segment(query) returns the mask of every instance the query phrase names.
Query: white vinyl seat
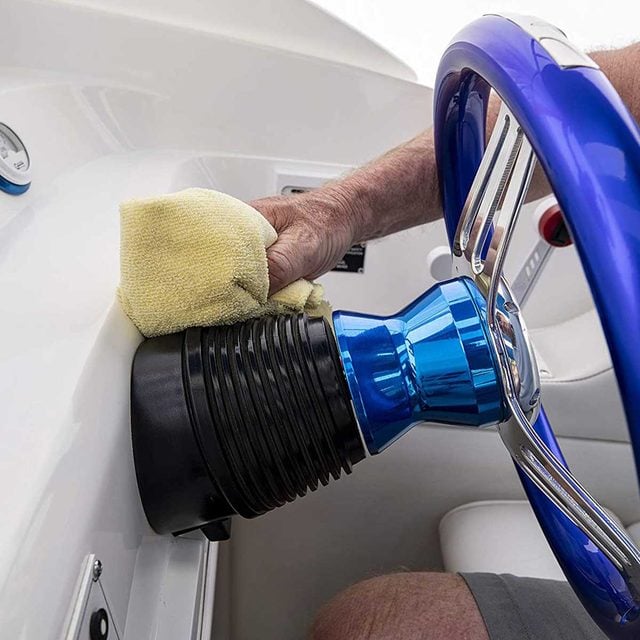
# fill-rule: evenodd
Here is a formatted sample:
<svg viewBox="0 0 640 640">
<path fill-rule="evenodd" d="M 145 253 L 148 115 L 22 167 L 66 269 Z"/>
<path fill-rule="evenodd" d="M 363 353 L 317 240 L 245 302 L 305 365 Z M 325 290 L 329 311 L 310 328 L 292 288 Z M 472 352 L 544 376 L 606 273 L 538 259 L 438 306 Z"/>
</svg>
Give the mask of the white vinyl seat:
<svg viewBox="0 0 640 640">
<path fill-rule="evenodd" d="M 474 572 L 507 573 L 519 576 L 565 580 L 564 576 L 550 549 L 528 501 L 524 500 L 495 500 L 474 502 L 460 506 L 450 511 L 441 519 L 439 527 L 441 549 L 445 570 L 449 572 Z M 640 536 L 640 522 L 626 528 L 631 537 Z M 616 515 L 609 510 L 612 516 L 621 524 Z"/>
</svg>

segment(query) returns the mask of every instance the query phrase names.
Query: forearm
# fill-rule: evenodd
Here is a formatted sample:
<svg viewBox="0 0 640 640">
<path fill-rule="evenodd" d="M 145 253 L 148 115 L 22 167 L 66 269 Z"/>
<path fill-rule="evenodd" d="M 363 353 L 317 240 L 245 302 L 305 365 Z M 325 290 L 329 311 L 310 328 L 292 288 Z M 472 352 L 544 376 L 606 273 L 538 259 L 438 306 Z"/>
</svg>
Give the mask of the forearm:
<svg viewBox="0 0 640 640">
<path fill-rule="evenodd" d="M 609 80 L 625 104 L 636 120 L 640 121 L 640 80 L 637 72 L 640 67 L 640 43 L 636 43 L 621 49 L 597 51 L 589 54 Z M 533 200 L 543 197 L 552 192 L 543 171 L 538 163 L 530 188 L 528 199 Z M 491 130 L 496 120 L 500 105 L 500 101 L 496 99 L 491 101 L 488 123 Z"/>
<path fill-rule="evenodd" d="M 440 212 L 434 145 L 432 130 L 428 130 L 409 141 L 391 150 L 377 159 L 327 187 L 335 197 L 344 202 L 346 212 L 355 219 L 354 229 L 356 242 L 379 237 L 439 218 Z"/>
<path fill-rule="evenodd" d="M 640 121 L 640 43 L 636 43 L 621 49 L 595 52 L 590 54 L 593 60 L 597 63 L 613 85 L 623 101 L 636 119 Z"/>
<path fill-rule="evenodd" d="M 346 209 L 355 220 L 354 229 L 357 242 L 382 236 L 436 219 L 441 215 L 433 135 L 430 129 L 328 187 L 338 199 L 347 204 Z M 640 77 L 637 71 L 640 67 L 640 44 L 634 44 L 619 50 L 601 51 L 590 54 L 611 82 L 635 118 L 640 120 Z M 538 170 L 534 178 L 531 190 L 532 197 L 540 197 L 550 191 L 542 172 Z M 488 132 L 492 130 L 499 108 L 499 100 L 494 97 L 490 102 L 488 118 Z"/>
</svg>

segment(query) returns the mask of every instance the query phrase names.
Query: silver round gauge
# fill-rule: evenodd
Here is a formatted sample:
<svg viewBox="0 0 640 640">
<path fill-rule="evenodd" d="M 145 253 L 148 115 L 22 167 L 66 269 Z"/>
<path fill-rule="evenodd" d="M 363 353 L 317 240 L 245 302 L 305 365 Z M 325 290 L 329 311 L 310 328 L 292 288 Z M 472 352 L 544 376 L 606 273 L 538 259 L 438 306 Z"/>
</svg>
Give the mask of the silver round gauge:
<svg viewBox="0 0 640 640">
<path fill-rule="evenodd" d="M 21 139 L 9 126 L 0 122 L 0 190 L 13 194 L 23 193 L 29 188 L 31 181 L 31 161 L 27 150 Z"/>
</svg>

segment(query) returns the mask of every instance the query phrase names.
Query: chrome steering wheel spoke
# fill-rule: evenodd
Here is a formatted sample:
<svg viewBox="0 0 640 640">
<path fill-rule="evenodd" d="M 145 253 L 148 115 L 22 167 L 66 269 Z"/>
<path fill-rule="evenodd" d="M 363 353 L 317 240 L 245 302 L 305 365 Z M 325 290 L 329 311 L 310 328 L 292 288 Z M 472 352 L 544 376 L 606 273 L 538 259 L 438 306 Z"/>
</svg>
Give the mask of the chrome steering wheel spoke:
<svg viewBox="0 0 640 640">
<path fill-rule="evenodd" d="M 529 478 L 575 525 L 579 527 L 609 559 L 627 579 L 630 585 L 640 594 L 640 553 L 636 545 L 564 465 L 557 458 L 540 438 L 524 415 L 516 407 L 512 407 L 514 413 L 509 420 L 497 427 L 502 439 L 517 465 Z"/>
</svg>

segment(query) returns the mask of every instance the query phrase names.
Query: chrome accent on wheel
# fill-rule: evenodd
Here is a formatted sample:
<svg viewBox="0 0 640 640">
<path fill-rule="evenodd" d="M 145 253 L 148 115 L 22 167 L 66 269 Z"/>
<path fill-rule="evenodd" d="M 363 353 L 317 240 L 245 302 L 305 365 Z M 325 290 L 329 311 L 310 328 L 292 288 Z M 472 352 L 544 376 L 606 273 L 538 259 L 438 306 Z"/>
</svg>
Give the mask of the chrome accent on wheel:
<svg viewBox="0 0 640 640">
<path fill-rule="evenodd" d="M 535 357 L 519 307 L 503 275 L 506 253 L 535 167 L 535 155 L 521 128 L 508 108 L 503 103 L 494 129 L 465 203 L 453 244 L 454 270 L 457 275 L 471 277 L 487 301 L 487 320 L 491 345 L 500 368 L 505 398 L 512 417 L 497 427 L 502 439 L 517 465 L 550 500 L 593 541 L 620 571 L 640 590 L 640 552 L 627 535 L 554 455 L 539 437 L 532 426 L 539 413 L 540 403 L 540 383 Z"/>
<path fill-rule="evenodd" d="M 560 67 L 564 68 L 585 67 L 599 69 L 598 64 L 571 43 L 564 32 L 551 24 L 534 16 L 515 14 L 504 12 L 500 13 L 484 14 L 503 17 L 515 24 L 525 31 L 541 45 Z"/>
<path fill-rule="evenodd" d="M 634 585 L 636 589 L 640 589 L 640 552 L 634 543 L 601 506 L 564 466 L 557 459 L 541 440 L 524 416 L 520 414 L 516 405 L 511 419 L 498 427 L 502 439 L 517 464 L 540 490 L 578 527 L 595 543 L 609 559 Z"/>
</svg>

